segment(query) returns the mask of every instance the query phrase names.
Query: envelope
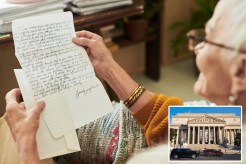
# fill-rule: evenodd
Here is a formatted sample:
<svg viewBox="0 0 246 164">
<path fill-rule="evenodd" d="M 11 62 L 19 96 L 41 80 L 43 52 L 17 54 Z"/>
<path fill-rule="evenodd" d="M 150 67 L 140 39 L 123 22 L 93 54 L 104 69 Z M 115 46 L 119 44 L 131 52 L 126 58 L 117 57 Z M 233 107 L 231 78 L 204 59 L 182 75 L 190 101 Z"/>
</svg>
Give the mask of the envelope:
<svg viewBox="0 0 246 164">
<path fill-rule="evenodd" d="M 46 123 L 43 116 L 43 113 L 41 113 L 40 122 L 39 128 L 37 132 L 37 145 L 40 158 L 40 159 L 44 159 L 74 152 L 81 151 L 77 135 L 75 129 L 70 129 L 72 130 L 68 133 L 64 134 L 60 137 L 58 138 L 53 136 Z M 23 97 L 24 103 L 25 101 L 25 106 L 27 110 L 31 108 L 35 103 L 35 99 L 33 97 L 33 93 L 26 77 L 25 74 L 22 69 L 15 69 L 14 72 Z"/>
</svg>

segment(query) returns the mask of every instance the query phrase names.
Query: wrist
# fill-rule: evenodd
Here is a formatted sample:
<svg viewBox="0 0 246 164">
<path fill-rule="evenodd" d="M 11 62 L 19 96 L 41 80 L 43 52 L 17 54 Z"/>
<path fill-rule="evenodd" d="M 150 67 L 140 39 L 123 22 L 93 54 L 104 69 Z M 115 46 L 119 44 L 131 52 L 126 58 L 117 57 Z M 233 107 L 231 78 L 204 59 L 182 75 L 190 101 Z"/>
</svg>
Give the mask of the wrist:
<svg viewBox="0 0 246 164">
<path fill-rule="evenodd" d="M 107 69 L 104 70 L 104 79 L 110 86 L 121 100 L 125 101 L 129 96 L 132 92 L 138 85 L 127 73 L 117 62 L 114 61 L 108 65 Z"/>
<path fill-rule="evenodd" d="M 17 146 L 21 162 L 22 163 L 30 164 L 28 163 L 33 162 L 35 164 L 40 162 L 40 161 L 37 148 L 36 135 L 31 135 L 26 137 L 22 137 L 18 139 L 17 140 Z"/>
<path fill-rule="evenodd" d="M 110 60 L 108 61 L 101 66 L 101 68 L 104 68 L 102 69 L 97 69 L 99 70 L 98 72 L 99 76 L 105 80 L 106 82 L 110 80 L 113 72 L 116 70 L 117 70 L 118 66 L 118 62 L 117 64 L 114 60 Z"/>
<path fill-rule="evenodd" d="M 17 144 L 18 150 L 20 153 L 24 151 L 32 151 L 37 148 L 36 137 L 37 136 L 31 135 L 29 136 L 17 138 Z"/>
</svg>

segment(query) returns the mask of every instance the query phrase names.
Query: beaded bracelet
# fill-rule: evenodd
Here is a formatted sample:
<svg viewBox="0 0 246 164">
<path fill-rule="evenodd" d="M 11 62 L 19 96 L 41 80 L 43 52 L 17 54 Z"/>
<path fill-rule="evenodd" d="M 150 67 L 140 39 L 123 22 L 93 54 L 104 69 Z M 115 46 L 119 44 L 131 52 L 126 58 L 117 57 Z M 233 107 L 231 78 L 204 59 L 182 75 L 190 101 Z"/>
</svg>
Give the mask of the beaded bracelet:
<svg viewBox="0 0 246 164">
<path fill-rule="evenodd" d="M 128 98 L 128 99 L 124 101 L 124 105 L 129 109 L 141 95 L 145 90 L 145 88 L 143 86 L 139 85 L 131 94 Z"/>
</svg>

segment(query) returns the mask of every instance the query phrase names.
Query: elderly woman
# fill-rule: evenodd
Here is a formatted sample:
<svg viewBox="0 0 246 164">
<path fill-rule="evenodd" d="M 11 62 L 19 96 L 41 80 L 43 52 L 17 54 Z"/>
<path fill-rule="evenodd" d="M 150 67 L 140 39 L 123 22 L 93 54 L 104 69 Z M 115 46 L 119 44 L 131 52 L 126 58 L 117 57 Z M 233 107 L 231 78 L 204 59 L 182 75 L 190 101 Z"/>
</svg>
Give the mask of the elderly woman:
<svg viewBox="0 0 246 164">
<path fill-rule="evenodd" d="M 236 0 L 232 1 L 224 0 L 218 3 L 213 16 L 206 25 L 206 36 L 204 40 L 194 48 L 196 54 L 197 65 L 200 71 L 200 75 L 194 87 L 196 93 L 206 98 L 219 105 L 225 105 L 229 104 L 236 105 L 242 105 L 244 109 L 246 106 L 246 32 L 245 28 L 246 26 L 246 1 Z M 105 46 L 101 37 L 93 33 L 86 31 L 77 32 L 77 37 L 73 38 L 73 42 L 80 46 L 85 47 L 91 61 L 96 71 L 113 89 L 128 108 L 132 115 L 143 130 L 148 145 L 165 142 L 167 137 L 167 110 L 169 105 L 182 105 L 182 102 L 177 98 L 169 98 L 164 95 L 157 95 L 152 93 L 134 81 L 114 60 L 110 52 Z M 44 102 L 38 102 L 28 113 L 25 109 L 24 104 L 19 102 L 20 92 L 17 88 L 6 94 L 6 99 L 7 105 L 5 118 L 10 128 L 13 138 L 17 144 L 20 160 L 24 163 L 39 163 L 39 159 L 36 144 L 36 140 L 35 135 L 38 128 L 39 117 L 45 105 Z M 191 34 L 187 37 L 196 40 L 196 36 Z M 245 111 L 243 119 L 245 123 Z M 115 162 L 112 158 L 110 162 Z M 27 145 L 25 141 L 29 141 Z M 155 160 L 152 157 L 151 161 Z"/>
</svg>

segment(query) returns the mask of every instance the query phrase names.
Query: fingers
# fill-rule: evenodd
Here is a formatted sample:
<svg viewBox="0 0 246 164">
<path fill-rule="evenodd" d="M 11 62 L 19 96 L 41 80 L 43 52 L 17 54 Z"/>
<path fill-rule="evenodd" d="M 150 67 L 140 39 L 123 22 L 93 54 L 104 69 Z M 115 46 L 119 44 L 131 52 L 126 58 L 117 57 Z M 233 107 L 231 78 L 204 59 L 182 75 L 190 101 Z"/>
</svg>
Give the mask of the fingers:
<svg viewBox="0 0 246 164">
<path fill-rule="evenodd" d="M 13 89 L 6 94 L 5 99 L 7 104 L 11 103 L 12 102 L 16 102 L 17 104 L 19 99 L 20 101 L 21 97 L 21 93 L 19 88 L 14 88 L 16 89 Z"/>
<path fill-rule="evenodd" d="M 95 36 L 97 36 L 97 35 L 93 33 L 88 31 L 82 30 L 83 31 L 76 32 L 76 36 L 78 37 L 82 37 L 86 38 L 91 39 Z"/>
<path fill-rule="evenodd" d="M 18 101 L 21 97 L 21 94 L 20 89 L 16 88 L 14 89 L 13 89 L 7 93 L 5 97 L 6 101 L 6 113 L 9 114 L 15 113 L 19 112 L 19 109 L 23 109 L 24 111 L 25 107 L 24 109 L 22 104 L 20 107 Z"/>
<path fill-rule="evenodd" d="M 4 113 L 3 117 L 6 121 L 8 124 L 8 117 L 7 113 Z"/>
<path fill-rule="evenodd" d="M 91 45 L 93 41 L 89 39 L 85 38 L 76 38 L 76 37 L 71 40 L 76 44 L 80 46 L 90 47 L 90 45 Z"/>
<path fill-rule="evenodd" d="M 20 110 L 21 112 L 19 104 L 15 101 L 10 100 L 6 105 L 6 114 L 9 115 L 17 115 L 17 112 L 18 114 Z"/>
<path fill-rule="evenodd" d="M 39 119 L 41 113 L 44 109 L 45 107 L 45 103 L 42 101 L 37 102 L 32 108 L 31 111 L 33 115 L 33 117 L 36 117 L 34 118 Z"/>
<path fill-rule="evenodd" d="M 22 103 L 19 103 L 20 109 L 24 111 L 26 109 L 25 106 L 24 102 L 20 102 Z"/>
</svg>

